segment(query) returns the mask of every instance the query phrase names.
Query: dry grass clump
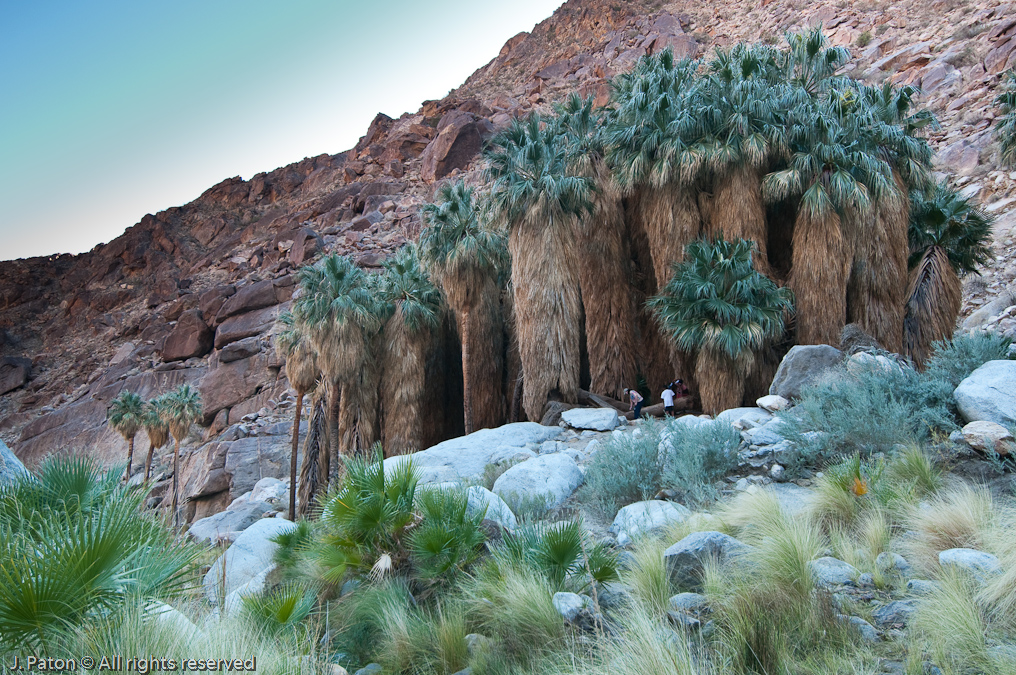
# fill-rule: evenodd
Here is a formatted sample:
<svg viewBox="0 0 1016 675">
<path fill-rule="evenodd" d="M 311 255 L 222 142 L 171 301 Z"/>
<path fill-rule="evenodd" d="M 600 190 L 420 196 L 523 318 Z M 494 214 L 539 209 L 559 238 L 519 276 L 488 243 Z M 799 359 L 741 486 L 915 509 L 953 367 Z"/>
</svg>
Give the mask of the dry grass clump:
<svg viewBox="0 0 1016 675">
<path fill-rule="evenodd" d="M 916 534 L 905 541 L 909 561 L 929 571 L 938 569 L 938 555 L 941 551 L 953 548 L 966 548 L 983 549 L 992 536 L 991 530 L 997 525 L 1000 511 L 987 488 L 960 484 L 937 495 L 926 503 L 912 507 L 905 524 Z"/>
<path fill-rule="evenodd" d="M 620 571 L 621 581 L 630 588 L 631 594 L 642 607 L 661 616 L 669 608 L 668 600 L 676 591 L 670 579 L 663 555 L 672 542 L 668 539 L 646 539 L 639 542 L 632 552 L 633 559 L 629 565 Z M 673 542 L 680 541 L 675 538 Z"/>
</svg>

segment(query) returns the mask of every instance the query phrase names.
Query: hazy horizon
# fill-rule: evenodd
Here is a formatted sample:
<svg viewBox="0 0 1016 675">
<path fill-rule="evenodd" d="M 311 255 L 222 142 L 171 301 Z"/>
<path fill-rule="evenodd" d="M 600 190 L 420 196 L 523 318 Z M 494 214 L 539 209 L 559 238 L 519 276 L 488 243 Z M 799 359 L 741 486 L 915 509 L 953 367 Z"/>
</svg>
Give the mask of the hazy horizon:
<svg viewBox="0 0 1016 675">
<path fill-rule="evenodd" d="M 351 149 L 379 111 L 394 117 L 417 110 L 424 100 L 441 98 L 493 58 L 508 39 L 549 17 L 563 0 L 527 0 L 504 7 L 456 0 L 425 6 L 400 0 L 373 12 L 363 3 L 296 0 L 283 5 L 262 0 L 180 1 L 169 6 L 106 0 L 88 5 L 67 2 L 0 5 L 0 147 L 0 260 L 83 252 L 114 239 L 147 214 L 188 203 L 217 182 L 238 175 L 245 179 L 312 156 Z"/>
</svg>

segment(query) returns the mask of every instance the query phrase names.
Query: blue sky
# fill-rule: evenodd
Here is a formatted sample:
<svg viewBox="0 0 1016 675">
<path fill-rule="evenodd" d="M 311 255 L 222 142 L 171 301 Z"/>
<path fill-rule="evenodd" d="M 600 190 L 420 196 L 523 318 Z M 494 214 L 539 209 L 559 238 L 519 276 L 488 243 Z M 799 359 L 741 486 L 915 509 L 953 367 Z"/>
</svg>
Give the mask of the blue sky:
<svg viewBox="0 0 1016 675">
<path fill-rule="evenodd" d="M 441 98 L 496 55 L 506 40 L 549 16 L 562 0 L 517 0 L 508 4 L 449 0 L 433 3 L 394 1 L 385 3 L 312 0 L 175 0 L 171 2 L 97 0 L 92 2 L 0 0 L 0 260 L 66 252 L 79 253 L 116 237 L 146 214 L 184 204 L 227 176 L 247 177 L 314 155 L 339 152 L 353 146 L 378 111 L 394 117 L 417 110 L 424 99 Z"/>
</svg>

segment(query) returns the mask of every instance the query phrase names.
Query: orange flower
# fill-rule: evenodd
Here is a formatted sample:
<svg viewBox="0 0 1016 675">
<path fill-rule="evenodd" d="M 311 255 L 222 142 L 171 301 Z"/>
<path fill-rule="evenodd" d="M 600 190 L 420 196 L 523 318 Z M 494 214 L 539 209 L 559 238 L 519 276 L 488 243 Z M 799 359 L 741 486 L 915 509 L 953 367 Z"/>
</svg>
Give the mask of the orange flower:
<svg viewBox="0 0 1016 675">
<path fill-rule="evenodd" d="M 859 497 L 864 495 L 868 493 L 868 486 L 866 482 L 859 477 L 854 476 L 854 482 L 852 487 L 852 491 L 854 495 Z"/>
</svg>

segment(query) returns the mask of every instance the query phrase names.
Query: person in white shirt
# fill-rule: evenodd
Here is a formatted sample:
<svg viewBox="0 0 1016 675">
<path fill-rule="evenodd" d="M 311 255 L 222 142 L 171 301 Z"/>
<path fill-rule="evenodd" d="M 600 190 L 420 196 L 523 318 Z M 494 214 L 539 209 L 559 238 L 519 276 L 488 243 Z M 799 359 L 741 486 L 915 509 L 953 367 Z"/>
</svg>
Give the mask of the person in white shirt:
<svg viewBox="0 0 1016 675">
<path fill-rule="evenodd" d="M 666 415 L 672 415 L 674 411 L 674 406 L 675 392 L 669 386 L 663 390 L 661 397 L 664 403 L 664 410 Z"/>
<path fill-rule="evenodd" d="M 628 397 L 630 405 L 630 410 L 633 411 L 633 419 L 639 419 L 641 414 L 641 410 L 644 398 L 635 390 L 626 388 L 624 391 L 624 395 Z"/>
</svg>

